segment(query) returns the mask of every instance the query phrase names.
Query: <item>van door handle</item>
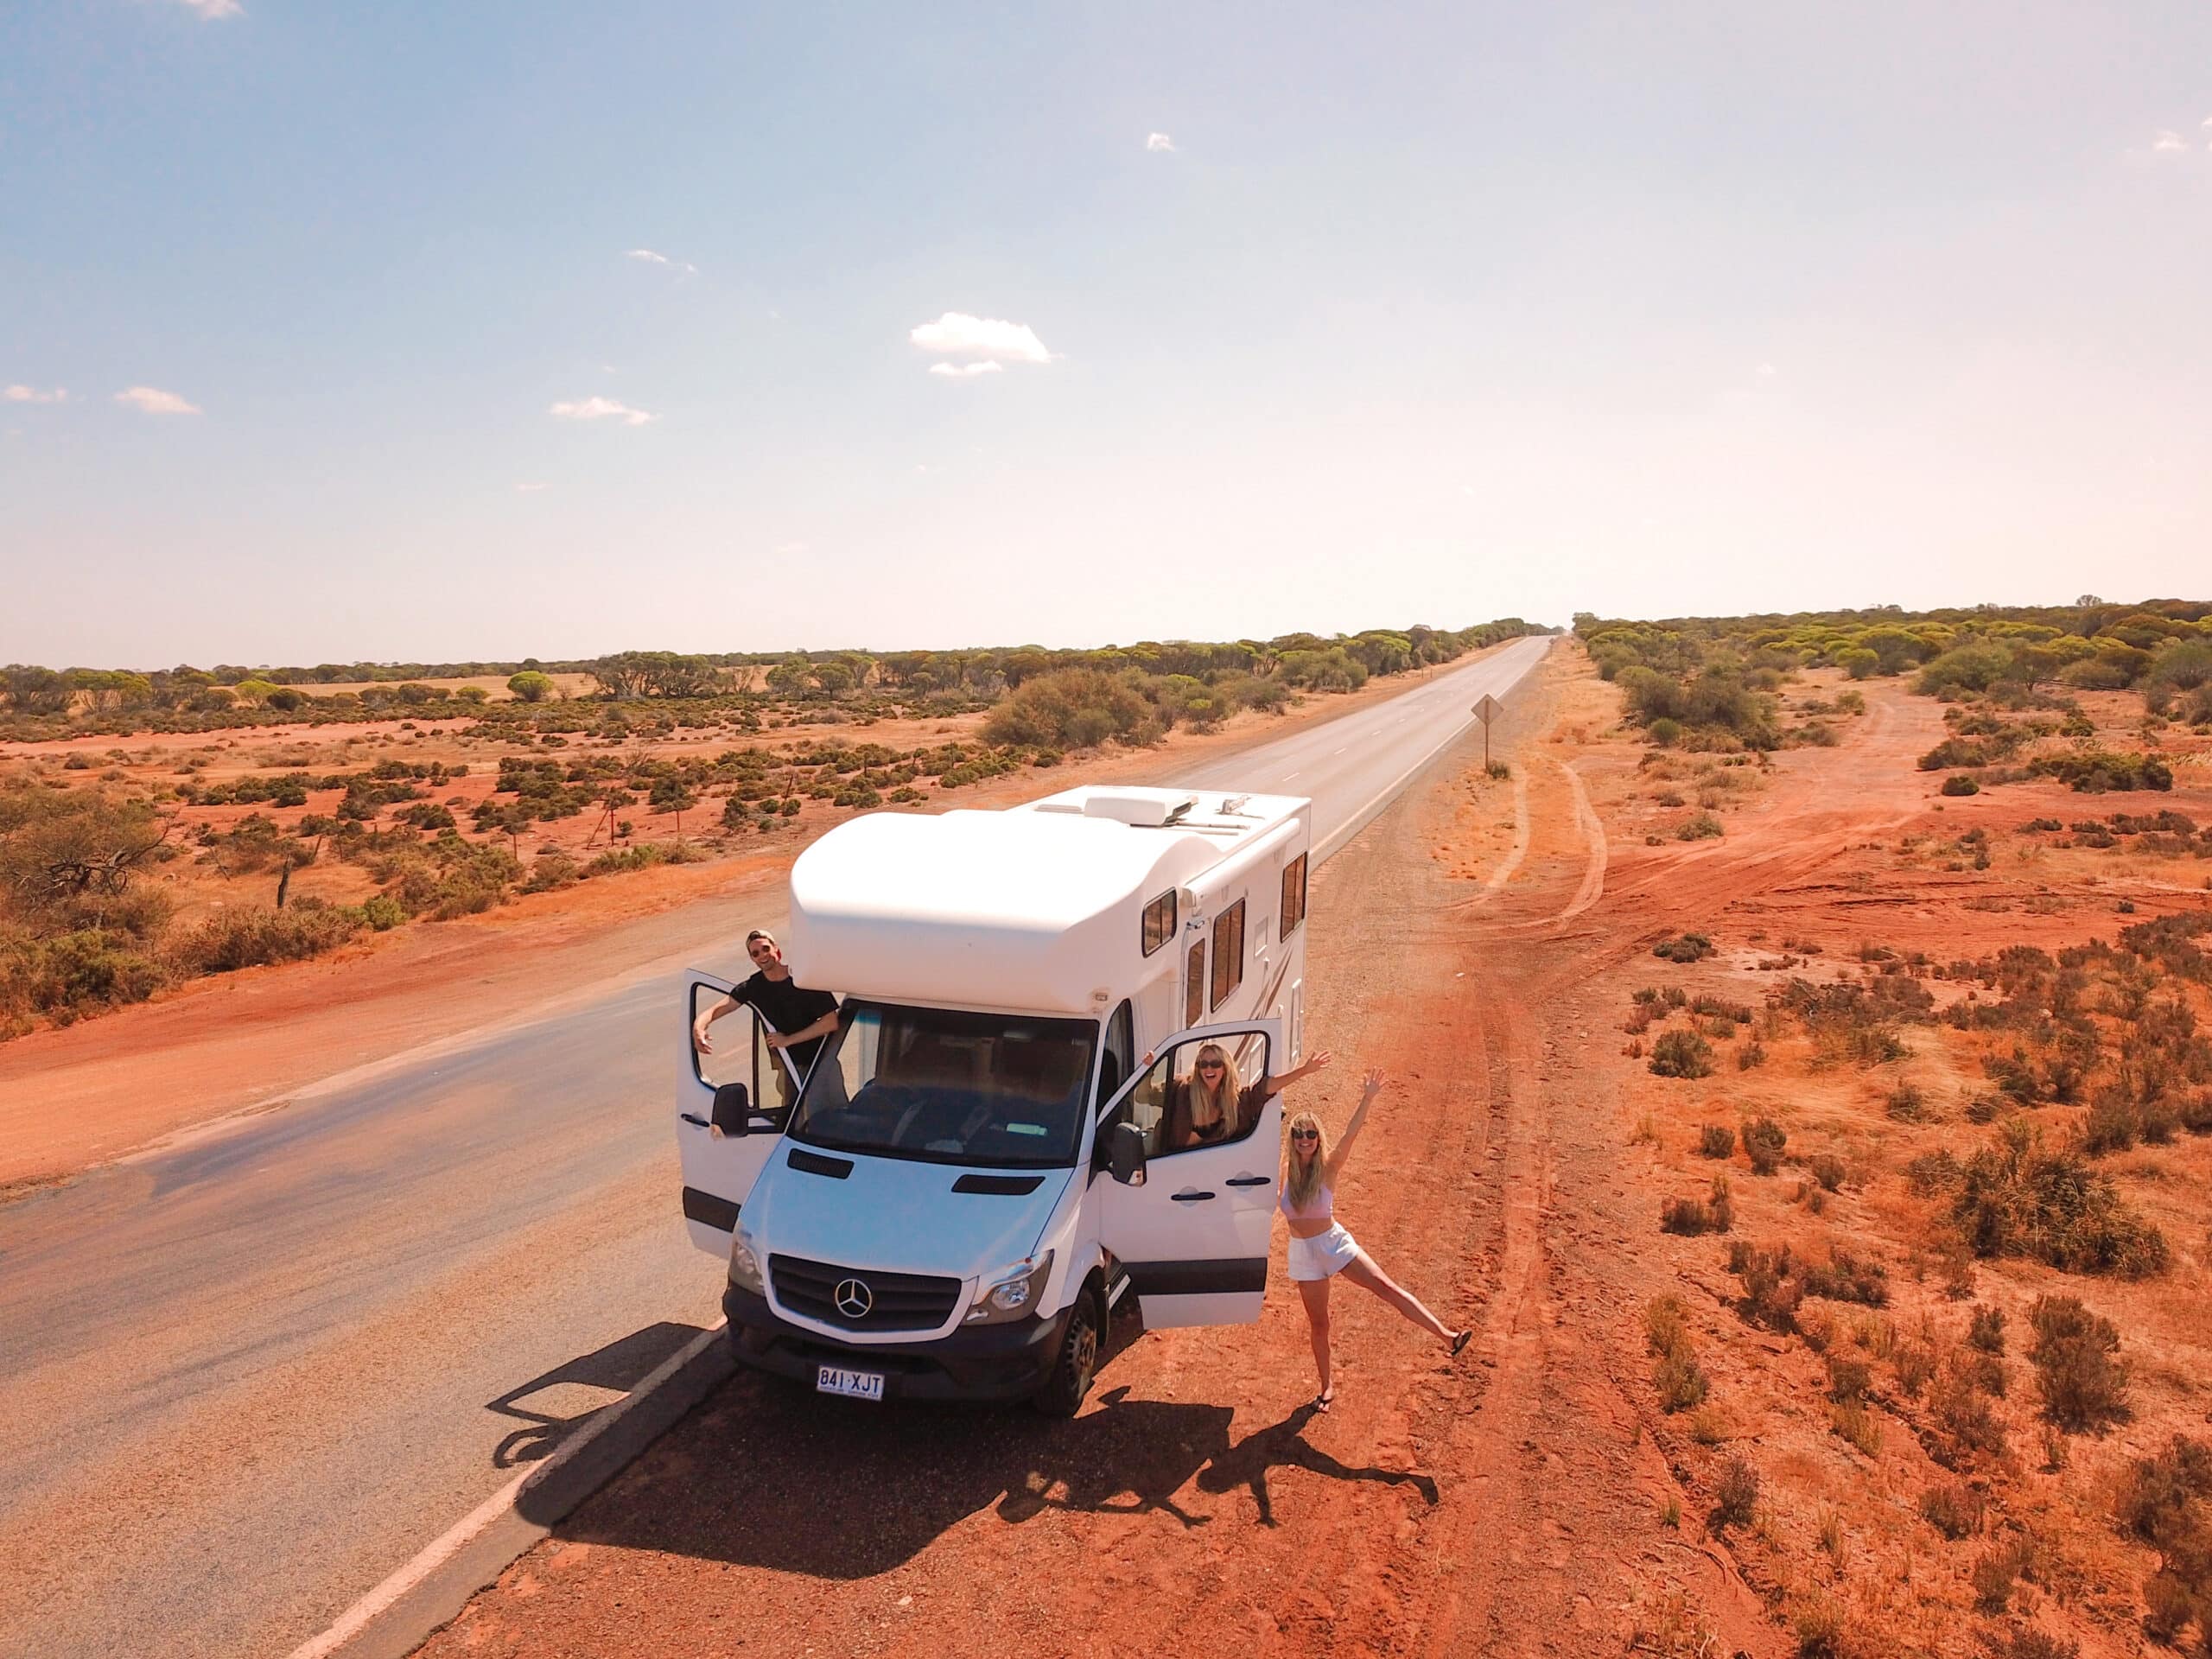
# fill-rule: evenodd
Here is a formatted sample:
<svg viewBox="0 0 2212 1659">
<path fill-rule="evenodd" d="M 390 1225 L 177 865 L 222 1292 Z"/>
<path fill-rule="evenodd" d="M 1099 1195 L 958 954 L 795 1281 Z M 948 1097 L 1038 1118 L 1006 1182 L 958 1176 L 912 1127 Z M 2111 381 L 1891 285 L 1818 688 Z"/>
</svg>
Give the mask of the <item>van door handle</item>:
<svg viewBox="0 0 2212 1659">
<path fill-rule="evenodd" d="M 680 1114 L 680 1121 L 702 1128 L 710 1128 L 709 1121 L 690 1113 Z"/>
<path fill-rule="evenodd" d="M 1233 1187 L 1248 1187 L 1270 1185 L 1274 1178 L 1263 1175 L 1242 1175 L 1228 1179 L 1224 1185 Z"/>
<path fill-rule="evenodd" d="M 1213 1192 L 1186 1189 L 1172 1195 L 1172 1202 L 1186 1203 L 1210 1200 L 1217 1197 Z"/>
</svg>

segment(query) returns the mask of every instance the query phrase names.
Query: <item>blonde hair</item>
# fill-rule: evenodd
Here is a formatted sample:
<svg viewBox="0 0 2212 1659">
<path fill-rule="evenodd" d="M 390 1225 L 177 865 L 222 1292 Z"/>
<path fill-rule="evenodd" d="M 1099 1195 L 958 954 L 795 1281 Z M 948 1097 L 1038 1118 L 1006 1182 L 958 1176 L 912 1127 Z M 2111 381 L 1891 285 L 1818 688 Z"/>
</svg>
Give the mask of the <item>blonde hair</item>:
<svg viewBox="0 0 2212 1659">
<path fill-rule="evenodd" d="M 1310 1206 L 1325 1177 L 1325 1168 L 1331 1148 L 1327 1130 L 1312 1111 L 1302 1110 L 1293 1116 L 1285 1127 L 1283 1191 L 1287 1205 L 1300 1210 Z M 1319 1136 L 1313 1159 L 1301 1167 L 1294 1147 L 1292 1130 L 1310 1127 Z"/>
<path fill-rule="evenodd" d="M 1190 1081 L 1191 1122 L 1193 1131 L 1217 1122 L 1230 1129 L 1236 1128 L 1236 1116 L 1241 1103 L 1242 1084 L 1235 1062 L 1220 1045 L 1209 1041 L 1199 1047 Z M 1219 1084 L 1209 1088 L 1198 1067 L 1211 1058 L 1219 1060 L 1224 1069 Z M 1211 1116 L 1201 1117 L 1201 1101 L 1211 1109 Z"/>
</svg>

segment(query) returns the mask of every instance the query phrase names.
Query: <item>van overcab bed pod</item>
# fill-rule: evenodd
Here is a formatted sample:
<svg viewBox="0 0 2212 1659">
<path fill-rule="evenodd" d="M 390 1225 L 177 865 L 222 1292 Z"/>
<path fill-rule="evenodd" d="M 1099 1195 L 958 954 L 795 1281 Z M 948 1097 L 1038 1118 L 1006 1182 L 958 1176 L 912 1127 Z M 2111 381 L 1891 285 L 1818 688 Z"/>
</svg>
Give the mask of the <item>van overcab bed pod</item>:
<svg viewBox="0 0 2212 1659">
<path fill-rule="evenodd" d="M 1254 1321 L 1260 1312 L 1280 1160 L 1280 1105 L 1256 1085 L 1300 1058 L 1310 804 L 1305 798 L 1086 786 L 1004 811 L 864 815 L 826 834 L 796 861 L 786 955 L 800 983 L 844 996 L 839 1025 L 797 1090 L 747 1009 L 715 1024 L 712 1056 L 693 1052 L 690 1020 L 728 993 L 727 982 L 695 973 L 683 1024 L 677 1113 L 686 1222 L 694 1242 L 729 1262 L 725 1305 L 739 1358 L 830 1392 L 867 1398 L 1034 1398 L 1046 1410 L 1071 1414 L 1089 1390 L 1110 1308 L 1132 1292 L 1151 1326 Z M 1203 1049 L 1227 1059 L 1236 1086 L 1224 1101 L 1192 1079 Z"/>
</svg>

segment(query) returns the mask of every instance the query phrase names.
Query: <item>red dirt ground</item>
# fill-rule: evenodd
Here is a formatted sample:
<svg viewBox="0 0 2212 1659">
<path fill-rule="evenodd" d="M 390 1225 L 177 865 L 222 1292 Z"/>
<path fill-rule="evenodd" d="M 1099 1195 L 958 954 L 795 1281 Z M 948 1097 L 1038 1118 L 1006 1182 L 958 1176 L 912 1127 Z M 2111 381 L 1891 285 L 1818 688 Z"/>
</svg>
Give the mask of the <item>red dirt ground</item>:
<svg viewBox="0 0 2212 1659">
<path fill-rule="evenodd" d="M 2142 915 L 2203 904 L 2172 871 L 2002 845 L 1990 871 L 1955 871 L 1929 848 L 1965 825 L 2083 811 L 2049 785 L 1946 802 L 1911 762 L 1942 734 L 1941 706 L 1878 685 L 1838 748 L 1787 751 L 1770 767 L 1721 769 L 1649 752 L 1615 732 L 1615 695 L 1563 650 L 1504 734 L 1512 782 L 1485 779 L 1477 758 L 1382 817 L 1315 880 L 1313 1039 L 1343 1058 L 1298 1101 L 1340 1122 L 1363 1065 L 1382 1065 L 1393 1079 L 1339 1194 L 1341 1216 L 1382 1264 L 1478 1338 L 1457 1364 L 1371 1299 L 1338 1288 L 1339 1402 L 1316 1417 L 1302 1314 L 1278 1275 L 1258 1327 L 1142 1334 L 1126 1319 L 1090 1406 L 1069 1424 L 1016 1412 L 851 1408 L 742 1374 L 478 1598 L 421 1651 L 428 1656 L 777 1653 L 1367 1654 L 1781 1656 L 1800 1650 L 1790 1621 L 1827 1603 L 1847 1615 L 1837 1655 L 1976 1654 L 2007 1622 L 1974 1615 L 1961 1585 L 1978 1542 L 1946 1545 L 1911 1512 L 1926 1461 L 1901 1414 L 1877 1457 L 1855 1454 L 1830 1433 L 1810 1351 L 1737 1318 L 1724 1241 L 1661 1236 L 1657 1203 L 1709 1171 L 1685 1151 L 1695 1122 L 1767 1109 L 1802 1141 L 1847 1143 L 1857 1168 L 1821 1226 L 1782 1196 L 1794 1180 L 1738 1180 L 1745 1237 L 1841 1237 L 1893 1264 L 1898 1329 L 1932 1302 L 1894 1148 L 1839 1081 L 1777 1032 L 1768 1066 L 1688 1084 L 1652 1077 L 1620 1036 L 1630 988 L 1664 977 L 1650 944 L 1684 927 L 1713 932 L 1724 949 L 1680 982 L 1752 1000 L 1783 976 L 1758 965 L 1785 940 L 1823 947 L 1802 975 L 1829 975 L 1866 939 L 1962 958 L 2018 941 L 2084 938 L 2126 891 Z M 2127 1652 L 2145 1554 L 2116 1540 L 2101 1504 L 2119 1461 L 2205 1412 L 2212 1346 L 2204 1260 L 2206 1142 L 2122 1180 L 2176 1238 L 2177 1265 L 2166 1281 L 2120 1288 L 2012 1262 L 1975 1268 L 1982 1295 L 2012 1302 L 2058 1280 L 2114 1315 L 2140 1365 L 2137 1422 L 2052 1476 L 1995 1472 L 2000 1527 L 2033 1529 L 2044 1563 L 2008 1616 L 2084 1640 L 2091 1659 Z M 1705 1436 L 1662 1411 L 1649 1378 L 1643 1309 L 1662 1293 L 1683 1298 L 1715 1392 Z M 1746 1454 L 1765 1482 L 1750 1527 L 1707 1526 L 1720 1464 Z M 1684 843 L 1665 792 L 1709 798 L 1727 833 Z M 1935 1083 L 1948 1064 L 1939 1039 L 1916 1033 L 1914 1065 Z M 2190 788 L 2154 803 L 2212 817 L 2196 770 Z"/>
</svg>

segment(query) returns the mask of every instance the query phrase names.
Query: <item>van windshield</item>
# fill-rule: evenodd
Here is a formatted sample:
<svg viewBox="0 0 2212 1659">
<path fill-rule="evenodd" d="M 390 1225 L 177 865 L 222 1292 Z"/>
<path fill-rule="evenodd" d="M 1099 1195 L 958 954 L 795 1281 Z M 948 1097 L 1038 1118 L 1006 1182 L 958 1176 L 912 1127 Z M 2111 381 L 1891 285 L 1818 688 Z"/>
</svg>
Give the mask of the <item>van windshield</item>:
<svg viewBox="0 0 2212 1659">
<path fill-rule="evenodd" d="M 1099 1027 L 1090 1020 L 959 1012 L 850 1001 L 842 1009 L 839 1029 L 815 1060 L 788 1130 L 793 1139 L 817 1147 L 932 1161 L 1006 1167 L 1066 1166 L 1075 1162 Z"/>
</svg>

